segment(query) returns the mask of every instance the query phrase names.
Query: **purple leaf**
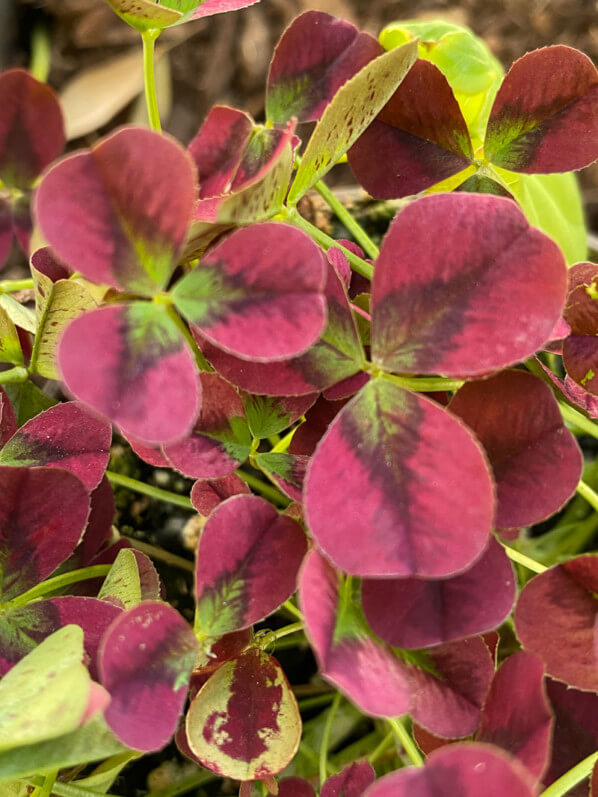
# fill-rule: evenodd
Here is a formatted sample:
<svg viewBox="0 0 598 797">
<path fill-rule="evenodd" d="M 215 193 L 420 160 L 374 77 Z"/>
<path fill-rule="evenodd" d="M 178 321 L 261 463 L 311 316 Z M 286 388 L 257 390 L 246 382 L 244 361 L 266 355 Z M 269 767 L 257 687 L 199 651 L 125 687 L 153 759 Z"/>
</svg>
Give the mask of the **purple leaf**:
<svg viewBox="0 0 598 797">
<path fill-rule="evenodd" d="M 211 514 L 203 530 L 198 547 L 196 573 L 197 623 L 204 635 L 214 637 L 250 626 L 263 619 L 277 608 L 295 591 L 297 572 L 306 551 L 305 534 L 296 522 L 279 514 L 267 501 L 256 496 L 237 495 L 220 504 Z"/>
<path fill-rule="evenodd" d="M 275 124 L 283 124 L 295 116 L 299 122 L 313 121 L 319 119 L 335 93 L 345 82 L 382 51 L 380 46 L 374 37 L 359 30 L 349 22 L 318 11 L 307 11 L 293 20 L 282 36 L 275 50 L 268 77 L 266 107 L 266 113 L 269 120 Z"/>
<path fill-rule="evenodd" d="M 526 650 L 536 654 L 544 663 L 547 673 L 553 677 L 579 689 L 598 691 L 598 670 L 595 649 L 595 633 L 594 628 L 598 611 L 598 556 L 588 554 L 577 557 L 554 567 L 532 579 L 522 590 L 515 611 L 515 625 L 518 637 Z"/>
<path fill-rule="evenodd" d="M 486 157 L 498 166 L 515 171 L 530 173 L 567 172 L 585 167 L 598 158 L 598 72 L 589 58 L 577 50 L 561 44 L 536 50 L 525 55 L 513 64 L 502 84 L 495 99 L 488 122 L 484 147 Z"/>
<path fill-rule="evenodd" d="M 90 491 L 98 485 L 108 464 L 111 435 L 111 427 L 107 422 L 91 412 L 83 405 L 77 402 L 67 402 L 54 406 L 36 416 L 19 429 L 0 452 L 0 464 L 26 466 L 37 465 L 65 469 L 75 474 Z"/>
<path fill-rule="evenodd" d="M 240 357 L 265 362 L 294 356 L 308 349 L 320 335 L 326 323 L 326 306 L 322 293 L 325 276 L 325 258 L 321 251 L 304 233 L 286 224 L 264 223 L 237 231 L 211 250 L 195 269 L 178 282 L 172 293 L 175 303 L 184 316 L 213 344 Z"/>
<path fill-rule="evenodd" d="M 373 379 L 339 413 L 318 445 L 307 473 L 305 485 L 306 520 L 318 544 L 337 566 L 350 573 L 365 576 L 419 576 L 434 578 L 455 574 L 469 566 L 487 546 L 494 515 L 493 487 L 483 452 L 464 426 L 429 399 L 408 392 L 384 379 Z"/>
<path fill-rule="evenodd" d="M 196 193 L 196 183 L 191 158 L 173 139 L 142 128 L 128 128 L 116 132 L 87 151 L 80 152 L 63 159 L 46 174 L 36 193 L 36 215 L 44 236 L 60 258 L 94 282 L 150 296 L 164 288 L 172 272 L 192 218 Z"/>
<path fill-rule="evenodd" d="M 193 506 L 200 515 L 206 517 L 222 502 L 235 495 L 242 494 L 250 494 L 249 486 L 239 477 L 233 473 L 231 475 L 216 479 L 199 480 L 193 485 L 190 496 Z"/>
<path fill-rule="evenodd" d="M 86 489 L 80 480 L 67 471 L 47 468 L 28 468 L 0 466 L 0 558 L 2 562 L 0 589 L 3 601 L 11 600 L 49 576 L 72 552 L 80 539 L 86 524 L 89 512 L 89 497 Z"/>
<path fill-rule="evenodd" d="M 204 0 L 193 12 L 190 19 L 197 19 L 203 17 L 240 9 L 253 5 L 261 0 Z"/>
<path fill-rule="evenodd" d="M 4 389 L 0 387 L 0 446 L 4 446 L 9 439 L 14 435 L 18 428 L 16 415 L 11 403 Z"/>
<path fill-rule="evenodd" d="M 381 199 L 402 197 L 415 194 L 467 168 L 472 163 L 473 151 L 466 123 L 448 81 L 437 67 L 429 61 L 420 59 L 413 66 L 387 104 L 348 152 L 349 163 L 359 183 L 373 196 Z M 383 150 L 384 158 L 378 156 Z"/>
<path fill-rule="evenodd" d="M 197 414 L 199 396 L 195 362 L 176 325 L 159 305 L 147 303 L 123 303 L 100 308 L 80 316 L 68 326 L 61 340 L 58 356 L 63 379 L 71 392 L 116 423 L 123 431 L 148 442 L 167 442 L 181 438 L 188 433 Z"/>
<path fill-rule="evenodd" d="M 373 783 L 376 777 L 375 771 L 370 763 L 366 761 L 359 761 L 348 765 L 338 774 L 328 778 L 321 788 L 321 797 L 361 797 L 369 786 Z"/>
<path fill-rule="evenodd" d="M 122 743 L 137 750 L 148 751 L 160 749 L 165 746 L 175 731 L 185 700 L 188 682 L 197 653 L 197 642 L 191 629 L 179 614 L 166 603 L 148 601 L 120 614 L 107 631 L 100 646 L 99 663 L 102 683 L 111 694 L 111 701 L 105 713 L 106 722 Z"/>
<path fill-rule="evenodd" d="M 308 781 L 299 777 L 286 777 L 279 781 L 278 786 L 278 797 L 317 797 L 314 789 Z"/>
<path fill-rule="evenodd" d="M 363 711 L 374 716 L 393 717 L 401 715 L 408 711 L 410 706 L 410 688 L 405 668 L 388 648 L 382 646 L 369 636 L 367 628 L 350 602 L 340 606 L 338 591 L 339 583 L 337 572 L 317 551 L 313 551 L 306 559 L 299 576 L 299 595 L 306 628 L 323 676 L 340 689 Z"/>
<path fill-rule="evenodd" d="M 413 578 L 383 579 L 364 579 L 362 586 L 362 597 L 364 613 L 373 630 L 390 645 L 406 649 L 423 648 L 478 634 L 499 626 L 511 612 L 515 600 L 516 582 L 512 566 L 501 545 L 491 538 L 489 549 L 468 570 L 451 578 L 440 580 L 426 580 Z"/>
<path fill-rule="evenodd" d="M 531 227 L 514 202 L 495 196 L 460 194 L 440 194 L 419 199 L 399 213 L 384 239 L 376 267 L 372 298 L 372 358 L 382 369 L 412 373 L 440 373 L 444 375 L 482 375 L 530 356 L 549 338 L 562 311 L 565 297 L 567 273 L 563 256 L 554 242 L 538 230 Z M 527 320 L 523 328 L 520 322 L 523 314 Z"/>
<path fill-rule="evenodd" d="M 0 105 L 2 112 L 0 119 L 0 180 L 7 185 L 21 189 L 28 188 L 45 167 L 58 157 L 64 148 L 65 140 L 62 115 L 56 95 L 49 86 L 36 80 L 24 69 L 13 69 L 0 74 Z"/>
<path fill-rule="evenodd" d="M 449 409 L 464 421 L 484 447 L 493 470 L 497 489 L 497 526 L 504 528 L 531 525 L 547 518 L 559 510 L 571 498 L 581 478 L 583 461 L 581 451 L 575 438 L 565 426 L 554 394 L 544 382 L 532 374 L 508 369 L 487 379 L 465 384 L 452 399 Z"/>
<path fill-rule="evenodd" d="M 72 569 L 87 567 L 98 552 L 110 539 L 112 535 L 112 524 L 115 512 L 115 502 L 113 490 L 106 476 L 103 477 L 98 486 L 91 492 L 90 499 L 91 509 L 88 522 L 81 540 L 78 546 L 75 550 L 71 561 Z"/>
</svg>

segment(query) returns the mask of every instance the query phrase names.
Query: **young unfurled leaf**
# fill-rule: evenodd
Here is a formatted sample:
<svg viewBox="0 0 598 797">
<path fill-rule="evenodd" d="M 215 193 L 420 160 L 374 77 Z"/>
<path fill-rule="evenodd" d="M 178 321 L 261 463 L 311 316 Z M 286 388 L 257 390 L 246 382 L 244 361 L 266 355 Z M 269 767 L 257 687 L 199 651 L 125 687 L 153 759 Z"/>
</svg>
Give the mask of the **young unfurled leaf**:
<svg viewBox="0 0 598 797">
<path fill-rule="evenodd" d="M 275 659 L 259 649 L 251 648 L 237 658 L 222 665 L 207 682 L 191 704 L 186 720 L 187 736 L 191 750 L 205 766 L 220 775 L 243 781 L 258 779 L 267 775 L 274 775 L 284 769 L 294 756 L 301 738 L 301 719 L 295 697 L 281 668 Z"/>
<path fill-rule="evenodd" d="M 417 58 L 417 44 L 410 42 L 371 61 L 339 89 L 321 117 L 307 146 L 288 197 L 289 202 L 296 203 L 338 160 L 351 146 L 376 116 L 390 98 Z"/>
<path fill-rule="evenodd" d="M 58 163 L 47 172 L 36 193 L 36 215 L 43 234 L 59 258 L 94 282 L 150 296 L 164 288 L 174 268 L 192 218 L 196 194 L 195 174 L 190 157 L 174 140 L 148 130 L 130 128 L 118 131 L 88 150 L 69 156 Z"/>
<path fill-rule="evenodd" d="M 102 682 L 111 695 L 111 701 L 105 713 L 106 722 L 121 741 L 128 746 L 138 750 L 148 751 L 162 748 L 174 733 L 186 696 L 188 682 L 197 653 L 197 642 L 191 629 L 179 614 L 166 603 L 146 601 L 120 615 L 112 624 L 105 635 L 100 648 L 99 663 Z"/>
<path fill-rule="evenodd" d="M 268 77 L 266 105 L 266 115 L 273 124 L 284 124 L 294 116 L 302 123 L 319 119 L 336 92 L 343 84 L 370 61 L 381 53 L 380 45 L 370 34 L 360 31 L 351 23 L 319 11 L 307 11 L 293 20 L 282 36 L 275 50 Z"/>
<path fill-rule="evenodd" d="M 482 450 L 463 425 L 432 401 L 404 390 L 383 378 L 370 381 L 338 414 L 317 448 L 307 474 L 305 486 L 306 520 L 318 544 L 337 566 L 353 574 L 366 576 L 415 575 L 430 578 L 452 575 L 464 569 L 478 557 L 487 545 L 494 515 L 494 501 L 492 481 Z"/>
<path fill-rule="evenodd" d="M 231 475 L 216 479 L 204 479 L 196 481 L 192 488 L 190 496 L 192 504 L 199 514 L 206 517 L 223 501 L 237 494 L 250 494 L 249 486 L 239 477 L 233 473 Z"/>
<path fill-rule="evenodd" d="M 549 339 L 564 305 L 567 275 L 564 259 L 556 244 L 541 232 L 530 227 L 515 203 L 496 196 L 460 194 L 442 194 L 419 199 L 398 214 L 384 240 L 376 266 L 372 298 L 372 356 L 381 368 L 398 372 L 435 373 L 463 376 L 487 373 L 530 356 Z M 520 322 L 522 315 L 527 319 L 523 328 Z"/>
<path fill-rule="evenodd" d="M 504 80 L 494 102 L 488 122 L 484 147 L 486 157 L 498 166 L 515 171 L 534 173 L 564 172 L 583 168 L 598 158 L 598 72 L 589 57 L 574 49 L 561 44 L 529 52 L 514 63 Z"/>
<path fill-rule="evenodd" d="M 296 522 L 278 513 L 268 502 L 256 496 L 237 495 L 220 504 L 211 514 L 203 530 L 198 547 L 196 573 L 197 623 L 202 634 L 215 637 L 251 626 L 271 613 L 295 592 L 297 572 L 306 551 L 305 535 Z"/>
<path fill-rule="evenodd" d="M 250 429 L 254 437 L 264 439 L 281 432 L 287 429 L 309 410 L 316 400 L 317 393 L 300 396 L 282 396 L 278 397 L 254 395 L 249 394 L 244 397 L 244 404 Z"/>
<path fill-rule="evenodd" d="M 326 304 L 322 294 L 325 278 L 325 261 L 322 252 L 304 233 L 286 224 L 266 223 L 237 231 L 209 252 L 197 267 L 178 283 L 171 294 L 178 308 L 214 345 L 243 358 L 265 362 L 293 357 L 308 349 L 318 338 L 326 323 Z"/>
<path fill-rule="evenodd" d="M 467 168 L 472 162 L 473 152 L 467 126 L 448 82 L 440 70 L 429 61 L 417 60 L 397 90 L 375 119 L 350 149 L 348 155 L 349 163 L 358 181 L 375 198 L 395 198 L 415 194 Z M 384 158 L 378 156 L 383 150 Z"/>
<path fill-rule="evenodd" d="M 130 549 L 122 549 L 118 553 L 110 571 L 106 577 L 98 594 L 98 598 L 125 609 L 131 608 L 139 604 L 142 600 L 141 580 L 135 552 Z M 151 599 L 155 599 L 159 596 L 153 595 Z M 146 595 L 145 599 L 149 599 Z"/>
<path fill-rule="evenodd" d="M 197 413 L 199 402 L 198 382 L 193 357 L 175 324 L 160 305 L 139 302 L 115 304 L 91 311 L 76 319 L 67 327 L 59 346 L 59 364 L 63 379 L 71 392 L 119 425 L 124 431 L 151 443 L 159 443 L 179 439 L 189 432 Z"/>
</svg>

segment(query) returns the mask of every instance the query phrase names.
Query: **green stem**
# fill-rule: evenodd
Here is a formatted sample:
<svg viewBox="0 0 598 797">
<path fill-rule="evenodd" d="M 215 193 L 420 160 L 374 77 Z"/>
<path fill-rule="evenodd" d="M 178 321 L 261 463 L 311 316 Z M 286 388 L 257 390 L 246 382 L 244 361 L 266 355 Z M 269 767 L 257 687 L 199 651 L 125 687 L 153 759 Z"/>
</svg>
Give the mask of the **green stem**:
<svg viewBox="0 0 598 797">
<path fill-rule="evenodd" d="M 186 341 L 194 356 L 198 369 L 204 372 L 212 372 L 213 370 L 207 361 L 192 335 L 187 325 L 180 316 L 172 303 L 169 301 L 163 303 L 167 305 L 167 311 L 170 318 L 177 327 Z"/>
<path fill-rule="evenodd" d="M 369 763 L 373 765 L 384 752 L 392 745 L 394 738 L 394 731 L 395 730 L 391 729 L 369 756 L 368 759 Z"/>
<path fill-rule="evenodd" d="M 296 617 L 303 623 L 303 616 L 299 609 L 292 603 L 290 599 L 284 602 L 283 607 L 291 614 Z"/>
<path fill-rule="evenodd" d="M 28 377 L 27 369 L 21 366 L 17 366 L 0 372 L 0 384 L 21 383 L 26 381 Z"/>
<path fill-rule="evenodd" d="M 452 379 L 440 377 L 407 377 L 386 373 L 380 373 L 381 378 L 385 379 L 414 392 L 426 392 L 449 391 L 457 390 L 464 384 L 464 380 Z"/>
<path fill-rule="evenodd" d="M 50 70 L 51 62 L 51 49 L 49 32 L 45 25 L 39 24 L 34 27 L 31 39 L 31 57 L 29 70 L 36 79 L 41 82 L 47 82 Z"/>
<path fill-rule="evenodd" d="M 143 68 L 146 103 L 149 123 L 152 130 L 161 132 L 161 126 L 156 93 L 154 67 L 154 48 L 155 42 L 161 31 L 158 29 L 148 29 L 142 32 L 143 50 Z"/>
<path fill-rule="evenodd" d="M 561 797 L 569 792 L 573 787 L 581 782 L 590 775 L 598 758 L 598 752 L 595 752 L 586 758 L 555 781 L 546 789 L 541 793 L 540 797 Z"/>
<path fill-rule="evenodd" d="M 111 568 L 111 564 L 102 564 L 79 569 L 64 573 L 44 581 L 7 603 L 12 607 L 25 605 L 49 593 L 57 591 L 71 584 L 95 578 L 106 576 Z"/>
<path fill-rule="evenodd" d="M 287 208 L 282 215 L 287 221 L 305 232 L 315 241 L 326 250 L 332 247 L 336 247 L 342 250 L 349 262 L 353 270 L 370 280 L 372 279 L 374 271 L 372 265 L 356 255 L 329 236 L 324 233 L 301 216 L 295 208 Z"/>
<path fill-rule="evenodd" d="M 515 549 L 510 547 L 499 539 L 499 541 L 505 550 L 510 559 L 522 565 L 533 572 L 538 573 L 542 573 L 549 569 L 549 568 L 521 553 Z"/>
<path fill-rule="evenodd" d="M 29 279 L 0 281 L 0 294 L 5 293 L 5 294 L 17 292 L 24 290 L 28 290 L 33 289 L 33 278 L 27 278 Z"/>
<path fill-rule="evenodd" d="M 275 503 L 286 507 L 291 502 L 277 488 L 272 485 L 266 483 L 253 474 L 237 469 L 236 474 L 252 488 L 268 499 Z"/>
<path fill-rule="evenodd" d="M 195 566 L 193 562 L 189 560 L 158 547 L 134 538 L 122 535 L 121 538 L 129 541 L 133 547 L 154 559 L 161 561 L 173 567 L 178 568 L 187 572 L 195 572 Z"/>
<path fill-rule="evenodd" d="M 188 497 L 170 492 L 121 474 L 110 471 L 106 471 L 106 475 L 108 479 L 112 484 L 121 486 L 131 490 L 148 496 L 157 500 L 165 501 L 189 510 L 193 510 L 193 505 Z"/>
<path fill-rule="evenodd" d="M 322 706 L 328 704 L 333 700 L 336 693 L 332 692 L 309 698 L 306 698 L 298 701 L 299 710 L 305 710 Z"/>
<path fill-rule="evenodd" d="M 319 769 L 320 787 L 324 784 L 328 773 L 328 752 L 333 721 L 342 697 L 341 693 L 337 692 L 328 711 L 322 737 L 319 758 Z"/>
<path fill-rule="evenodd" d="M 576 490 L 592 507 L 596 511 L 598 512 L 598 494 L 586 483 L 581 479 L 576 489 Z"/>
<path fill-rule="evenodd" d="M 53 791 L 53 788 L 58 776 L 59 770 L 54 770 L 46 775 L 44 783 L 40 788 L 39 793 L 39 797 L 50 797 Z"/>
<path fill-rule="evenodd" d="M 379 249 L 366 232 L 326 184 L 320 180 L 315 184 L 315 189 L 330 207 L 356 241 L 370 258 L 375 259 L 379 256 Z"/>
<path fill-rule="evenodd" d="M 388 723 L 410 759 L 415 766 L 423 766 L 423 758 L 410 734 L 407 730 L 401 718 L 396 718 L 392 719 L 387 719 Z"/>
<path fill-rule="evenodd" d="M 72 784 L 63 783 L 59 781 L 55 781 L 52 785 L 52 793 L 64 797 L 119 797 L 117 795 L 106 793 L 101 793 L 85 788 L 76 786 Z M 43 786 L 42 778 L 26 778 L 25 782 L 32 786 L 38 787 Z"/>
<path fill-rule="evenodd" d="M 598 439 L 598 426 L 588 418 L 565 402 L 559 400 L 559 407 L 562 415 L 565 420 L 574 425 L 587 434 L 597 439 Z"/>
<path fill-rule="evenodd" d="M 303 630 L 303 622 L 297 622 L 284 627 L 280 629 L 273 630 L 272 633 L 276 638 L 277 640 L 292 634 Z"/>
</svg>

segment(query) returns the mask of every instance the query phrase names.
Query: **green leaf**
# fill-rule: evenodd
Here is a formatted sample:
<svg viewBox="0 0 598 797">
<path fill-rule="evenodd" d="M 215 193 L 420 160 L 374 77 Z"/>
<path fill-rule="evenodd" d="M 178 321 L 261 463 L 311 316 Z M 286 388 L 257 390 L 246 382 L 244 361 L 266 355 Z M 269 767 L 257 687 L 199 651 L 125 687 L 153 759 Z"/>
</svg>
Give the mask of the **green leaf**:
<svg viewBox="0 0 598 797">
<path fill-rule="evenodd" d="M 17 416 L 17 422 L 19 427 L 29 420 L 50 407 L 55 405 L 57 401 L 44 393 L 32 381 L 27 381 L 22 383 L 4 385 L 4 389 L 8 395 Z"/>
<path fill-rule="evenodd" d="M 132 608 L 142 601 L 140 577 L 136 558 L 134 553 L 129 549 L 122 549 L 118 554 L 102 586 L 97 598 L 105 600 L 115 598 L 122 603 L 125 609 Z"/>
<path fill-rule="evenodd" d="M 294 204 L 328 171 L 359 137 L 389 100 L 417 58 L 417 46 L 415 42 L 409 42 L 373 60 L 342 86 L 329 104 L 317 125 L 309 141 L 289 194 L 288 201 Z"/>
<path fill-rule="evenodd" d="M 124 767 L 133 760 L 139 758 L 142 754 L 136 751 L 126 751 L 112 756 L 107 760 L 98 765 L 89 776 L 79 780 L 73 781 L 73 785 L 84 788 L 90 789 L 95 792 L 106 793 L 112 785 Z"/>
<path fill-rule="evenodd" d="M 36 325 L 35 314 L 29 309 L 18 302 L 11 296 L 3 293 L 0 297 L 0 308 L 7 314 L 9 318 L 15 325 L 20 327 L 31 333 L 35 333 L 36 329 Z"/>
<path fill-rule="evenodd" d="M 11 363 L 16 365 L 20 365 L 24 364 L 24 358 L 17 332 L 14 324 L 4 309 L 0 307 L 0 362 Z"/>
</svg>

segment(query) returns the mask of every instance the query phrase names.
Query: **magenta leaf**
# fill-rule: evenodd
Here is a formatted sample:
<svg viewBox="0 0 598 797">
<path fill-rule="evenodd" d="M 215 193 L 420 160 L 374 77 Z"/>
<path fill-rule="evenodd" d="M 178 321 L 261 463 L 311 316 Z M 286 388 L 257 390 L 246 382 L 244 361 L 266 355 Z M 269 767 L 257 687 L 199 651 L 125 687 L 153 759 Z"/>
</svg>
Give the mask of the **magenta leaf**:
<svg viewBox="0 0 598 797">
<path fill-rule="evenodd" d="M 301 502 L 303 498 L 303 486 L 306 470 L 309 463 L 309 458 L 305 456 L 279 452 L 272 453 L 256 453 L 255 458 L 256 464 L 279 488 L 283 492 L 294 501 Z"/>
<path fill-rule="evenodd" d="M 187 686 L 197 653 L 197 642 L 191 629 L 179 614 L 166 603 L 148 601 L 120 614 L 107 631 L 100 646 L 99 665 L 102 683 L 111 695 L 111 701 L 105 713 L 106 722 L 121 741 L 134 749 L 147 751 L 160 749 L 168 742 L 174 732 L 185 701 Z"/>
<path fill-rule="evenodd" d="M 598 611 L 598 556 L 588 554 L 580 556 L 556 566 L 533 578 L 522 590 L 515 610 L 515 625 L 518 636 L 525 650 L 536 654 L 542 660 L 549 675 L 574 687 L 598 692 L 598 669 L 595 648 L 595 624 Z"/>
<path fill-rule="evenodd" d="M 381 778 L 366 792 L 368 797 L 462 797 L 534 797 L 533 783 L 521 765 L 498 748 L 481 744 L 457 744 L 437 750 L 431 754 L 424 767 L 407 767 Z"/>
<path fill-rule="evenodd" d="M 543 684 L 544 668 L 539 658 L 526 652 L 516 652 L 505 660 L 495 675 L 483 711 L 481 724 L 476 739 L 503 748 L 521 761 L 538 782 L 541 778 L 549 760 L 554 720 Z"/>
<path fill-rule="evenodd" d="M 305 506 L 308 525 L 318 544 L 337 566 L 350 573 L 365 576 L 421 576 L 431 578 L 452 575 L 468 567 L 482 552 L 487 545 L 494 515 L 493 485 L 483 453 L 466 428 L 431 400 L 408 392 L 384 379 L 373 379 L 339 413 L 316 449 L 305 481 Z"/>
<path fill-rule="evenodd" d="M 0 446 L 4 446 L 17 430 L 18 426 L 15 411 L 5 391 L 0 386 Z"/>
<path fill-rule="evenodd" d="M 190 496 L 193 506 L 200 515 L 207 517 L 220 503 L 234 495 L 243 494 L 250 494 L 249 486 L 239 477 L 233 473 L 222 478 L 201 480 L 196 481 L 192 488 Z"/>
<path fill-rule="evenodd" d="M 211 250 L 196 268 L 177 283 L 172 293 L 174 302 L 185 317 L 200 329 L 201 334 L 217 346 L 238 356 L 263 362 L 292 357 L 308 349 L 320 335 L 326 323 L 326 305 L 322 294 L 325 276 L 325 259 L 320 249 L 302 232 L 286 224 L 264 223 L 237 231 Z"/>
<path fill-rule="evenodd" d="M 83 405 L 77 402 L 66 402 L 52 407 L 29 421 L 16 432 L 0 451 L 0 464 L 19 466 L 37 465 L 65 469 L 75 474 L 92 491 L 100 482 L 108 463 L 111 434 L 111 427 L 106 421 L 92 413 Z"/>
<path fill-rule="evenodd" d="M 217 637 L 229 632 L 246 628 L 263 619 L 281 605 L 296 589 L 297 572 L 306 551 L 305 535 L 299 525 L 291 519 L 281 515 L 265 500 L 256 496 L 237 495 L 220 504 L 211 514 L 203 530 L 199 544 L 196 569 L 197 625 L 204 636 Z"/>
<path fill-rule="evenodd" d="M 361 797 L 369 786 L 374 782 L 376 775 L 372 765 L 366 761 L 360 761 L 348 765 L 341 772 L 336 775 L 329 777 L 323 785 L 321 791 L 321 797 Z"/>
<path fill-rule="evenodd" d="M 515 600 L 516 582 L 512 566 L 501 545 L 492 538 L 488 549 L 469 569 L 454 577 L 440 580 L 428 580 L 413 578 L 381 579 L 364 579 L 362 586 L 362 597 L 364 613 L 373 630 L 390 645 L 406 649 L 424 648 L 481 633 L 499 626 L 511 612 Z"/>
<path fill-rule="evenodd" d="M 316 550 L 308 555 L 299 575 L 299 595 L 306 628 L 323 676 L 342 691 L 364 712 L 375 716 L 394 717 L 406 713 L 410 707 L 410 688 L 406 670 L 389 649 L 381 645 L 370 636 L 366 625 L 349 595 L 339 596 L 339 580 L 337 572 Z"/>
<path fill-rule="evenodd" d="M 293 20 L 282 36 L 275 50 L 269 73 L 267 87 L 266 112 L 268 119 L 275 124 L 283 124 L 295 116 L 299 122 L 313 121 L 319 119 L 337 90 L 351 77 L 370 61 L 381 53 L 381 48 L 376 39 L 369 34 L 358 30 L 353 24 L 319 11 L 307 11 Z"/>
<path fill-rule="evenodd" d="M 192 13 L 190 19 L 194 19 L 240 9 L 253 5 L 261 0 L 203 0 Z"/>
<path fill-rule="evenodd" d="M 488 122 L 484 147 L 486 157 L 498 166 L 515 171 L 530 173 L 565 172 L 583 168 L 598 158 L 598 72 L 587 56 L 571 47 L 556 45 L 529 52 L 514 63 L 504 80 L 494 102 Z"/>
<path fill-rule="evenodd" d="M 376 266 L 372 299 L 372 358 L 382 369 L 400 372 L 439 373 L 446 375 L 482 375 L 530 356 L 549 339 L 563 308 L 567 278 L 565 262 L 556 244 L 539 230 L 531 227 L 515 203 L 500 197 L 464 194 L 440 194 L 419 199 L 398 214 L 384 240 Z M 519 323 L 523 314 L 526 318 L 525 329 Z"/>
<path fill-rule="evenodd" d="M 181 438 L 189 432 L 197 413 L 199 401 L 198 384 L 194 359 L 175 324 L 160 305 L 148 303 L 124 303 L 100 308 L 80 316 L 69 325 L 61 339 L 58 356 L 63 379 L 71 392 L 116 423 L 122 430 L 149 442 L 166 442 Z"/>
<path fill-rule="evenodd" d="M 82 536 L 89 515 L 89 498 L 87 490 L 79 479 L 67 471 L 40 467 L 27 468 L 0 466 L 0 559 L 3 563 L 0 578 L 0 592 L 4 602 L 13 599 L 44 579 L 69 557 Z"/>
<path fill-rule="evenodd" d="M 62 114 L 56 95 L 50 87 L 34 78 L 23 69 L 13 69 L 0 74 L 0 105 L 2 112 L 0 119 L 0 180 L 6 185 L 22 189 L 30 187 L 35 178 L 62 152 L 65 142 Z"/>
<path fill-rule="evenodd" d="M 89 150 L 72 155 L 57 163 L 45 176 L 36 193 L 36 216 L 44 235 L 58 257 L 92 281 L 149 296 L 164 288 L 173 270 L 192 218 L 196 193 L 195 175 L 189 155 L 172 139 L 142 128 L 128 128 L 116 132 Z"/>
<path fill-rule="evenodd" d="M 497 526 L 504 528 L 530 525 L 545 519 L 559 510 L 575 491 L 581 477 L 583 461 L 581 451 L 573 435 L 565 426 L 556 400 L 548 385 L 534 375 L 516 370 L 506 370 L 487 379 L 465 384 L 454 397 L 449 407 L 475 434 L 487 453 L 493 471 L 497 489 Z"/>
<path fill-rule="evenodd" d="M 472 163 L 473 151 L 466 123 L 448 81 L 437 67 L 429 61 L 420 59 L 413 66 L 387 104 L 348 152 L 349 163 L 359 183 L 375 198 L 395 198 L 415 194 L 467 168 Z M 382 150 L 385 154 L 384 159 L 378 156 Z"/>
</svg>

